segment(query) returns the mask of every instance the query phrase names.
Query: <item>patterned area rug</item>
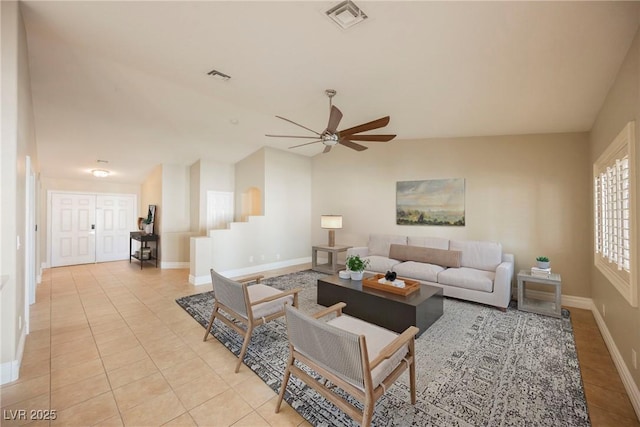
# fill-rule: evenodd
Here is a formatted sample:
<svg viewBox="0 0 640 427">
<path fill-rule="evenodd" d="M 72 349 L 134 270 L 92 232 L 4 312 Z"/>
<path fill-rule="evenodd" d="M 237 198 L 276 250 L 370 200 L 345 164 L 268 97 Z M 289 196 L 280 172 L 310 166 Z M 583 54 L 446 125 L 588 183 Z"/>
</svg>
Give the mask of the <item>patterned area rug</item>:
<svg viewBox="0 0 640 427">
<path fill-rule="evenodd" d="M 417 402 L 415 406 L 410 404 L 408 374 L 404 374 L 377 403 L 373 422 L 374 426 L 586 426 L 590 425 L 569 312 L 563 309 L 563 317 L 559 319 L 519 311 L 511 307 L 504 313 L 491 307 L 445 298 L 443 316 L 416 340 Z M 288 354 L 286 324 L 279 319 L 255 329 L 244 362 L 275 391 L 279 392 Z M 284 399 L 310 423 L 317 426 L 353 426 L 358 425 L 314 391 L 292 376 Z M 317 279 L 325 275 L 310 270 L 268 279 L 262 282 L 280 289 L 303 288 L 299 298 L 301 310 L 311 313 L 323 308 L 315 303 Z M 175 300 L 205 328 L 212 312 L 213 292 L 205 292 Z M 242 342 L 238 335 L 217 321 L 211 333 L 235 354 L 239 354 Z"/>
</svg>

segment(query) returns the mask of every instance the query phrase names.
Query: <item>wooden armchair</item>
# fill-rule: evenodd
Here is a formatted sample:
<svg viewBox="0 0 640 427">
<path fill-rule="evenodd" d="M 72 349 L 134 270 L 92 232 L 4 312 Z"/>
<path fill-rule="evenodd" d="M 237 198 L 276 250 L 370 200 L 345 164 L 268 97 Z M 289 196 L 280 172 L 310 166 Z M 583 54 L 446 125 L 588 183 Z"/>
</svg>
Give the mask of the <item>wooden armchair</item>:
<svg viewBox="0 0 640 427">
<path fill-rule="evenodd" d="M 285 313 L 284 308 L 286 303 L 297 307 L 299 289 L 283 291 L 258 283 L 263 276 L 247 278 L 241 282 L 237 282 L 224 277 L 211 269 L 211 274 L 215 300 L 212 315 L 203 340 L 206 341 L 216 318 L 241 335 L 244 339 L 236 367 L 235 372 L 238 372 L 247 350 L 251 335 L 255 327 L 281 316 Z M 255 285 L 247 286 L 250 281 L 257 281 Z M 232 320 L 239 322 L 244 325 L 244 329 Z M 222 314 L 221 310 L 227 314 Z"/>
<path fill-rule="evenodd" d="M 400 335 L 370 323 L 342 314 L 342 308 L 347 305 L 341 302 L 319 312 L 312 316 L 307 315 L 292 307 L 285 307 L 289 340 L 290 353 L 275 411 L 279 412 L 290 375 L 293 374 L 362 425 L 369 426 L 373 417 L 375 403 L 402 373 L 409 369 L 411 401 L 414 405 L 416 401 L 415 351 L 415 336 L 420 330 L 412 325 Z M 363 412 L 331 390 L 335 385 L 364 404 Z M 312 377 L 295 364 L 296 359 L 326 379 L 321 382 Z M 327 322 L 318 320 L 319 318 L 335 312 L 338 316 Z"/>
</svg>

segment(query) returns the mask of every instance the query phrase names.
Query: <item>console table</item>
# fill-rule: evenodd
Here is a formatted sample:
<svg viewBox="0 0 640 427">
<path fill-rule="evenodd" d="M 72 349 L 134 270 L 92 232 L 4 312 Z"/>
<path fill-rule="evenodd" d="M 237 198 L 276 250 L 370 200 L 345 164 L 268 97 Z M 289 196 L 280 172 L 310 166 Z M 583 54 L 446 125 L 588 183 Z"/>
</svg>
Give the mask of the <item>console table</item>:
<svg viewBox="0 0 640 427">
<path fill-rule="evenodd" d="M 130 256 L 129 260 L 131 264 L 131 258 L 137 259 L 140 263 L 140 267 L 142 270 L 145 261 L 152 262 L 154 259 L 156 268 L 158 267 L 158 244 L 159 236 L 156 234 L 148 234 L 141 232 L 130 232 Z M 143 248 L 150 248 L 149 243 L 154 243 L 156 252 L 155 257 L 151 251 L 149 254 L 149 258 L 144 258 L 143 253 Z M 140 242 L 141 244 L 140 250 L 138 254 L 133 253 L 132 243 L 134 240 Z"/>
<path fill-rule="evenodd" d="M 312 270 L 330 274 L 336 273 L 345 266 L 341 264 L 338 264 L 338 254 L 341 252 L 345 252 L 352 246 L 338 245 L 333 246 L 323 245 L 312 246 Z M 319 251 L 328 253 L 328 263 L 324 264 L 318 264 L 317 256 Z"/>
<path fill-rule="evenodd" d="M 542 276 L 532 275 L 530 270 L 521 270 L 517 276 L 518 309 L 524 311 L 561 318 L 561 278 L 560 274 L 554 273 L 549 274 L 548 277 Z M 527 283 L 550 286 L 554 288 L 554 301 L 549 301 L 528 297 L 526 287 Z"/>
</svg>

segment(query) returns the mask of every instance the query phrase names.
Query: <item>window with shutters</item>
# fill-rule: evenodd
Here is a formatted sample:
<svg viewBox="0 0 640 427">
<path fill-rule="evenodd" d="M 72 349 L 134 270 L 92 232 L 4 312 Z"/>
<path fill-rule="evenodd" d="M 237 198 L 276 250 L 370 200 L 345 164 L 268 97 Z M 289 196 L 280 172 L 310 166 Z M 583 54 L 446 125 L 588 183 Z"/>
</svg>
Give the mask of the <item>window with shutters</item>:
<svg viewBox="0 0 640 427">
<path fill-rule="evenodd" d="M 593 168 L 594 174 L 594 260 L 596 266 L 618 290 L 633 307 L 637 307 L 637 256 L 635 199 L 638 191 L 635 187 L 635 123 L 630 121 L 595 163 Z"/>
</svg>

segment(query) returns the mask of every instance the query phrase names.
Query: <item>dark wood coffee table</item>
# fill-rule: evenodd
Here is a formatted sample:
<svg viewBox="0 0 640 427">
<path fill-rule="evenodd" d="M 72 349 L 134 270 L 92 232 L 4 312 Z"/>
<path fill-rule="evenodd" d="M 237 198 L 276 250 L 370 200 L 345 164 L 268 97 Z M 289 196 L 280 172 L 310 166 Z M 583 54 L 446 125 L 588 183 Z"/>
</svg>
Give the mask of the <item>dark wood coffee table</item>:
<svg viewBox="0 0 640 427">
<path fill-rule="evenodd" d="M 342 279 L 335 275 L 317 280 L 317 303 L 324 306 L 330 306 L 339 302 L 346 302 L 343 312 L 355 317 L 375 324 L 399 333 L 403 332 L 408 326 L 417 326 L 420 330 L 418 337 L 443 314 L 443 293 L 441 288 L 433 286 L 421 284 L 419 290 L 407 296 L 398 295 L 362 286 L 362 281 L 353 281 L 349 279 Z M 373 275 L 367 273 L 365 277 Z"/>
</svg>

